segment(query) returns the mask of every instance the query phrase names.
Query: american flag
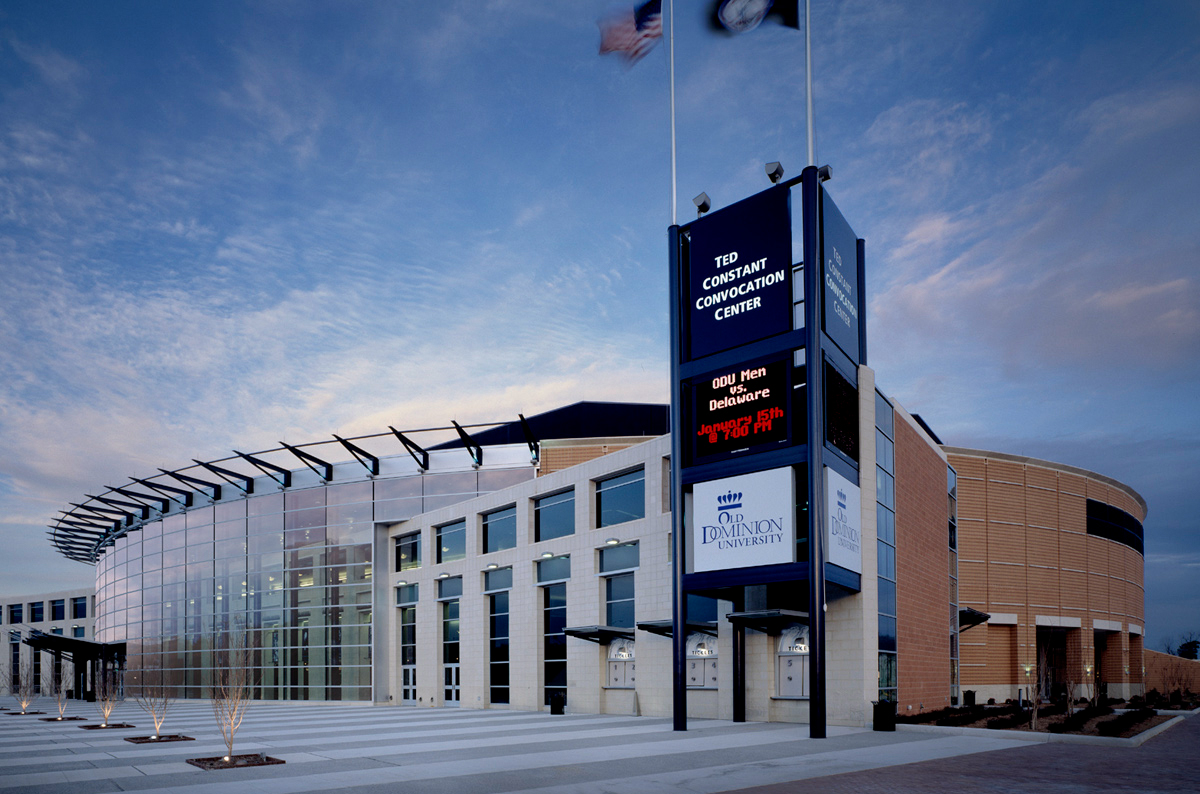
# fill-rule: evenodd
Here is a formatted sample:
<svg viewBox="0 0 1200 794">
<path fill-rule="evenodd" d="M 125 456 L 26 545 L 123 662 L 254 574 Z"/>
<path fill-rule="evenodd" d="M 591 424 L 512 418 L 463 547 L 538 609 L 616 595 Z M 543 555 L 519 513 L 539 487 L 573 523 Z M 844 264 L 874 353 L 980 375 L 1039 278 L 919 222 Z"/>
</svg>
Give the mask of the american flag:
<svg viewBox="0 0 1200 794">
<path fill-rule="evenodd" d="M 621 13 L 603 19 L 598 23 L 601 31 L 600 54 L 619 53 L 627 64 L 634 64 L 646 55 L 663 36 L 662 25 L 661 0 L 648 0 L 650 1 Z"/>
</svg>

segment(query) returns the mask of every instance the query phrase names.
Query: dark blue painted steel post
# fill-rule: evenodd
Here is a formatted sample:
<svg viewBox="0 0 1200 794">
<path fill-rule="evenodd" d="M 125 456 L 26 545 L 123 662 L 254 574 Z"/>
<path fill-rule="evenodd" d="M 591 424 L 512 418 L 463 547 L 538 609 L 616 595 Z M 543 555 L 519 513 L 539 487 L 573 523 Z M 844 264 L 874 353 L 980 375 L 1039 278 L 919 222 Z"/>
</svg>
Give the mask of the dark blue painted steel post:
<svg viewBox="0 0 1200 794">
<path fill-rule="evenodd" d="M 859 314 L 859 365 L 868 366 L 867 352 L 866 311 L 867 301 L 865 287 L 865 239 L 859 238 L 856 242 L 856 246 L 858 265 L 858 292 L 860 309 Z"/>
<path fill-rule="evenodd" d="M 670 489 L 672 538 L 672 588 L 673 730 L 687 731 L 686 652 L 686 595 L 683 589 L 684 557 L 684 540 L 682 485 L 682 414 L 679 373 L 679 363 L 683 348 L 681 335 L 680 226 L 672 225 L 669 229 L 669 290 L 671 334 L 671 380 L 672 388 L 670 418 L 671 436 Z"/>
<path fill-rule="evenodd" d="M 821 305 L 823 301 L 821 226 L 820 210 L 821 187 L 818 169 L 809 165 L 802 173 L 803 258 L 805 285 L 805 322 L 807 330 L 806 356 L 808 441 L 808 513 L 810 660 L 810 738 L 826 738 L 826 717 L 825 620 L 824 531 L 826 510 L 824 496 L 823 449 L 825 439 Z"/>
</svg>

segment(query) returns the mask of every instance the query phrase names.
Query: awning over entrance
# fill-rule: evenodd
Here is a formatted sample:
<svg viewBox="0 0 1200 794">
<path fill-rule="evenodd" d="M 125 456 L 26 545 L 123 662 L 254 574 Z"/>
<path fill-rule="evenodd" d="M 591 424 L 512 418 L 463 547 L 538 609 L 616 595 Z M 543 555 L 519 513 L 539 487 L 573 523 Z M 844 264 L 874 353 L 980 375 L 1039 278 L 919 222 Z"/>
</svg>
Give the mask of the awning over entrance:
<svg viewBox="0 0 1200 794">
<path fill-rule="evenodd" d="M 563 630 L 566 635 L 605 645 L 618 638 L 633 640 L 635 633 L 633 629 L 607 626 L 592 625 L 594 626 L 567 627 Z"/>
<path fill-rule="evenodd" d="M 659 620 L 657 621 L 646 621 L 637 623 L 637 629 L 668 638 L 673 637 L 673 622 L 669 620 Z M 717 622 L 688 622 L 685 626 L 687 633 L 701 633 L 717 637 Z"/>
<path fill-rule="evenodd" d="M 36 629 L 31 631 L 28 637 L 23 638 L 22 642 L 37 651 L 68 655 L 76 662 L 97 660 L 115 662 L 124 660 L 126 655 L 126 643 L 101 643 L 42 632 Z"/>
<path fill-rule="evenodd" d="M 989 620 L 992 615 L 967 607 L 960 607 L 959 612 L 959 628 L 960 632 L 981 624 Z"/>
<path fill-rule="evenodd" d="M 777 634 L 790 625 L 797 623 L 807 625 L 809 621 L 809 613 L 783 609 L 767 609 L 763 610 L 730 613 L 725 616 L 735 627 L 752 629 L 769 634 Z"/>
</svg>

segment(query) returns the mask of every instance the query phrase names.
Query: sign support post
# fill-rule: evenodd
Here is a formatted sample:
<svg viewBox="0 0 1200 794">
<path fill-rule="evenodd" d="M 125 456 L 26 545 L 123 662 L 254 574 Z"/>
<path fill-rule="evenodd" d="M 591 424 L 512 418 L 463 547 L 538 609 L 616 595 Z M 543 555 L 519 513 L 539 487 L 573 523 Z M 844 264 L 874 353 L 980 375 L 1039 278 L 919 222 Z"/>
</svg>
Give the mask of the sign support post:
<svg viewBox="0 0 1200 794">
<path fill-rule="evenodd" d="M 678 351 L 682 349 L 681 319 L 680 226 L 672 225 L 669 229 L 669 282 L 671 334 L 671 376 L 672 390 L 670 412 L 671 438 L 670 482 L 672 559 L 676 562 L 672 567 L 672 647 L 673 731 L 687 731 L 686 650 L 685 636 L 687 598 L 683 588 L 684 560 L 685 549 L 682 488 L 682 407 L 680 403 Z"/>
</svg>

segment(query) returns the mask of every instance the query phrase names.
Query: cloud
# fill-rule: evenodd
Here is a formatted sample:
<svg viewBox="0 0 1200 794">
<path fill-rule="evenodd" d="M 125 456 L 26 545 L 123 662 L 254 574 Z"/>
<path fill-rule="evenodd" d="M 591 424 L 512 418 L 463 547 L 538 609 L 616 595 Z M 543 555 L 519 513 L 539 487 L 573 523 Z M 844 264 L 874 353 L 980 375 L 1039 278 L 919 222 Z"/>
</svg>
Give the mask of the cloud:
<svg viewBox="0 0 1200 794">
<path fill-rule="evenodd" d="M 79 63 L 48 47 L 38 47 L 24 43 L 10 34 L 7 40 L 10 47 L 20 59 L 34 68 L 43 81 L 56 87 L 71 87 L 85 75 L 85 71 Z"/>
</svg>

